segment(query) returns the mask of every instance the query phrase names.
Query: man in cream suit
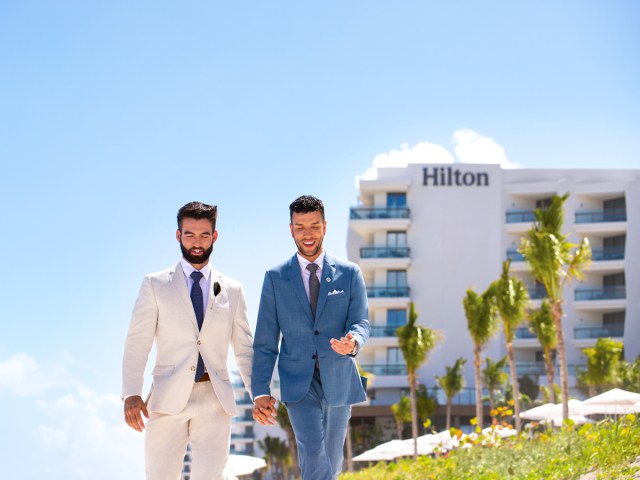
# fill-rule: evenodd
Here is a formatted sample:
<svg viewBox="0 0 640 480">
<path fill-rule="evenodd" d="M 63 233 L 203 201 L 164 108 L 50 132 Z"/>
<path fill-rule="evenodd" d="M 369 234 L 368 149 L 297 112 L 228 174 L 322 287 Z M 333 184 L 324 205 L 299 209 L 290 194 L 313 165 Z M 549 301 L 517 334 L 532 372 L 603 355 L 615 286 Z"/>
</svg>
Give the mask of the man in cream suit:
<svg viewBox="0 0 640 480">
<path fill-rule="evenodd" d="M 146 480 L 175 480 L 179 477 L 187 444 L 191 444 L 193 458 L 191 480 L 221 479 L 229 451 L 231 418 L 237 412 L 226 363 L 230 343 L 242 378 L 249 393 L 252 364 L 252 337 L 247 318 L 245 297 L 242 285 L 212 268 L 209 258 L 218 235 L 216 229 L 217 207 L 193 201 L 179 210 L 176 237 L 184 257 L 175 265 L 160 272 L 147 275 L 143 281 L 133 312 L 126 341 L 123 362 L 123 392 L 125 420 L 130 427 L 141 432 L 146 428 L 145 447 Z M 146 402 L 142 400 L 143 377 L 150 350 L 155 339 L 157 353 L 151 390 Z M 142 415 L 148 418 L 146 426 Z"/>
<path fill-rule="evenodd" d="M 269 387 L 277 358 L 280 377 L 281 401 L 285 403 L 296 437 L 303 480 L 335 480 L 342 469 L 344 443 L 352 404 L 366 400 L 364 379 L 359 376 L 354 357 L 367 341 L 370 329 L 368 320 L 367 297 L 362 275 L 357 265 L 331 256 L 322 249 L 326 227 L 323 202 L 313 196 L 301 196 L 290 205 L 290 230 L 298 251 L 292 258 L 267 272 L 264 280 L 255 335 L 253 372 L 254 418 L 263 425 L 273 424 L 275 412 Z"/>
</svg>

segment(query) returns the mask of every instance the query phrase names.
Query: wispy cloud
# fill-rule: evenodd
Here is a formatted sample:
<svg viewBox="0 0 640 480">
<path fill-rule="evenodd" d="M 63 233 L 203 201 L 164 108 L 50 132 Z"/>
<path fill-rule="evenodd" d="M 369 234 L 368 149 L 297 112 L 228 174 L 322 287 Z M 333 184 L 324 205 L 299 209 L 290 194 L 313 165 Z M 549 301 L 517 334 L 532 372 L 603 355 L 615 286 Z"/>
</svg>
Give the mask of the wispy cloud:
<svg viewBox="0 0 640 480">
<path fill-rule="evenodd" d="M 22 434 L 34 440 L 29 447 L 38 461 L 35 465 L 21 465 L 21 478 L 45 478 L 49 480 L 70 480 L 90 478 L 94 480 L 132 480 L 144 477 L 143 436 L 128 428 L 123 421 L 122 403 L 118 395 L 111 393 L 100 393 L 84 384 L 73 372 L 79 363 L 67 354 L 60 354 L 56 360 L 41 362 L 27 353 L 16 353 L 4 359 L 0 359 L 0 394 L 8 401 L 25 410 L 15 413 L 25 418 Z M 19 445 L 21 439 L 15 439 Z"/>
<path fill-rule="evenodd" d="M 458 163 L 481 164 L 498 164 L 505 168 L 515 168 L 519 166 L 509 161 L 504 148 L 493 139 L 467 128 L 454 131 L 452 140 L 455 155 L 442 146 L 428 141 L 420 142 L 412 147 L 402 143 L 400 150 L 394 150 L 376 155 L 373 160 L 373 165 L 361 176 L 356 179 L 369 180 L 378 178 L 378 168 L 403 168 L 410 164 L 445 164 Z"/>
</svg>

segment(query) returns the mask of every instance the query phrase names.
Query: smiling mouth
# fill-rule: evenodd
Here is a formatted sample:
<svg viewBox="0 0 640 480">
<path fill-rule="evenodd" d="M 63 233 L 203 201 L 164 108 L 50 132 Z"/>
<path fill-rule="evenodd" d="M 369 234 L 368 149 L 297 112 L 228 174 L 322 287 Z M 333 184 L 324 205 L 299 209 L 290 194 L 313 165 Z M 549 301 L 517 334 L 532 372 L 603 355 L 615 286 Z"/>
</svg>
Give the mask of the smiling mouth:
<svg viewBox="0 0 640 480">
<path fill-rule="evenodd" d="M 204 253 L 204 249 L 196 248 L 192 249 L 191 248 L 190 253 L 193 255 L 198 256 L 203 254 Z"/>
</svg>

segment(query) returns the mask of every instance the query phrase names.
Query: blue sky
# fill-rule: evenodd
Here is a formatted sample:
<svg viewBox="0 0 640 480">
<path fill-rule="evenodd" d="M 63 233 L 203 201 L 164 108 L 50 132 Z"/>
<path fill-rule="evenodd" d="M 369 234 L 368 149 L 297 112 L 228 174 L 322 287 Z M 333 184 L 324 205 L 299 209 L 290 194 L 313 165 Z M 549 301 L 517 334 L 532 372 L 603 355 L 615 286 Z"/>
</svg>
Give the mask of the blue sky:
<svg viewBox="0 0 640 480">
<path fill-rule="evenodd" d="M 5 446 L 0 451 L 3 477 L 26 479 L 142 479 L 142 437 L 124 426 L 119 399 L 121 355 L 129 317 L 142 276 L 177 262 L 179 251 L 174 238 L 176 210 L 193 199 L 219 204 L 219 237 L 212 259 L 214 266 L 244 282 L 253 322 L 264 270 L 294 253 L 288 230 L 288 204 L 300 194 L 311 193 L 325 200 L 329 225 L 325 246 L 333 253 L 344 257 L 349 206 L 357 204 L 355 177 L 364 173 L 378 156 L 429 141 L 453 152 L 468 138 L 482 139 L 511 162 L 529 168 L 637 168 L 640 118 L 639 7 L 636 1 L 359 1 L 291 2 L 38 1 L 0 2 L 0 155 L 2 183 L 4 275 L 0 279 L 0 399 Z"/>
</svg>

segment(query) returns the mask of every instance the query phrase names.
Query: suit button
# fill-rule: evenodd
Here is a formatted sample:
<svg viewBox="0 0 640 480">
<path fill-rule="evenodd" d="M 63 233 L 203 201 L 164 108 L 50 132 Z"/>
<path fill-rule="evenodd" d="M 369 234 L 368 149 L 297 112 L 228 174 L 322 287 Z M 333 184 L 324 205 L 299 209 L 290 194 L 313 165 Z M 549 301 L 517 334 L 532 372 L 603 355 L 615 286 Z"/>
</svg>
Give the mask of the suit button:
<svg viewBox="0 0 640 480">
<path fill-rule="evenodd" d="M 195 371 L 196 369 L 195 365 L 194 367 L 193 365 L 191 368 L 191 371 Z"/>
<path fill-rule="evenodd" d="M 197 345 L 201 345 L 201 341 L 198 340 L 197 343 Z"/>
<path fill-rule="evenodd" d="M 321 333 L 317 330 L 315 331 L 314 332 L 315 335 L 319 335 Z"/>
</svg>

